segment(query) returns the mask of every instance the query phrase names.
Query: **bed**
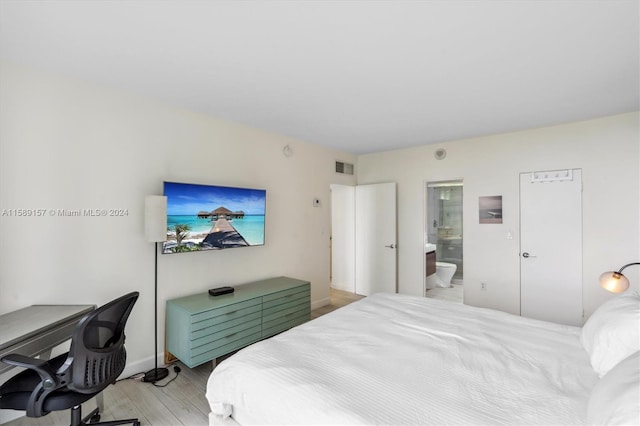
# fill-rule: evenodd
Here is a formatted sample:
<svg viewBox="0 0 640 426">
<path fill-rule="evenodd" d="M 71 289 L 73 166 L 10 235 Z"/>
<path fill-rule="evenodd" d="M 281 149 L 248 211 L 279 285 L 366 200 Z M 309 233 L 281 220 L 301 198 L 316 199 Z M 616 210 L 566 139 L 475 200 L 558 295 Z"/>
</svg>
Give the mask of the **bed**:
<svg viewBox="0 0 640 426">
<path fill-rule="evenodd" d="M 592 327 L 579 328 L 529 319 L 501 312 L 431 299 L 397 294 L 378 293 L 240 351 L 216 366 L 208 381 L 206 395 L 211 408 L 210 424 L 222 424 L 230 418 L 240 424 L 400 424 L 413 425 L 458 424 L 579 424 L 624 421 L 640 424 L 637 409 L 640 358 L 634 336 L 640 329 L 640 295 L 632 295 L 623 300 L 631 304 L 631 332 L 626 325 L 624 340 L 632 339 L 624 350 L 615 349 L 615 360 L 605 357 L 605 370 L 594 368 L 593 354 L 613 346 L 610 331 L 602 332 L 612 321 L 593 315 Z M 626 371 L 617 372 L 613 385 L 603 386 L 612 369 L 626 362 Z M 611 402 L 611 386 L 627 398 L 620 408 Z M 630 383 L 621 387 L 617 377 L 625 377 Z M 600 388 L 600 397 L 592 401 Z"/>
</svg>

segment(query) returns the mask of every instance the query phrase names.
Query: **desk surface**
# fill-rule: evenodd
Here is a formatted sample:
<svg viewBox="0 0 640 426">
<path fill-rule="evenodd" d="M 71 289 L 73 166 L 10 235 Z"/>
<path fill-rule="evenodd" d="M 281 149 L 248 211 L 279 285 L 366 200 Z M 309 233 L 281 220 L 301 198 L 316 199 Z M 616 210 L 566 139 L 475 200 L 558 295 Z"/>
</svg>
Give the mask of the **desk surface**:
<svg viewBox="0 0 640 426">
<path fill-rule="evenodd" d="M 77 322 L 85 314 L 95 309 L 95 305 L 33 305 L 28 307 L 2 315 L 0 315 L 0 351 L 7 348 L 15 345 L 22 341 L 27 340 L 33 337 L 62 326 L 72 321 Z"/>
</svg>

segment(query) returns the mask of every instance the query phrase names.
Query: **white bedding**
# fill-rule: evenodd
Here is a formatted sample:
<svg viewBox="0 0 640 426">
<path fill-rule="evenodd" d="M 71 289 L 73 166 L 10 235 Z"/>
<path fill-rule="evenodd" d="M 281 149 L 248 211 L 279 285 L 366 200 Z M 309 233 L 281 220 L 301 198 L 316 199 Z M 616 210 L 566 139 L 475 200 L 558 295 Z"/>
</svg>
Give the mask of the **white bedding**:
<svg viewBox="0 0 640 426">
<path fill-rule="evenodd" d="M 378 293 L 274 337 L 244 349 L 218 365 L 209 378 L 206 395 L 214 418 L 230 415 L 240 424 L 503 424 L 516 425 L 585 424 L 589 393 L 598 379 L 579 340 L 580 328 L 533 320 L 496 311 L 424 298 L 396 294 Z"/>
</svg>

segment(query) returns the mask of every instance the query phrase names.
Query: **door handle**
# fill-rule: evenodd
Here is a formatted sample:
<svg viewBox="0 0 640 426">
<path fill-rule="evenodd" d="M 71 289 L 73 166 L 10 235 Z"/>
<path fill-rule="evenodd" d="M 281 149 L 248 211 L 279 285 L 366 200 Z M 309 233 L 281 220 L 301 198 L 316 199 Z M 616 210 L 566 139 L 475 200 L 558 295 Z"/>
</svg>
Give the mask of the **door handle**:
<svg viewBox="0 0 640 426">
<path fill-rule="evenodd" d="M 538 257 L 534 255 L 530 255 L 528 252 L 524 252 L 523 254 L 522 252 L 522 256 L 525 258 L 531 258 L 529 257 L 533 258 Z"/>
<path fill-rule="evenodd" d="M 385 247 L 393 249 L 397 247 L 393 244 L 389 244 L 391 245 L 385 245 Z"/>
</svg>

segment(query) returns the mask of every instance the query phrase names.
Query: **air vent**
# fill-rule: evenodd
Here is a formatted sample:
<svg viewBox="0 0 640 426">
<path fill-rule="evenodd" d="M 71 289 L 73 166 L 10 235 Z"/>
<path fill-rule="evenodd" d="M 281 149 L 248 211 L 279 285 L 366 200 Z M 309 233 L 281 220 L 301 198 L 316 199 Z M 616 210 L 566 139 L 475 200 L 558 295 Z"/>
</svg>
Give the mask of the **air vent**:
<svg viewBox="0 0 640 426">
<path fill-rule="evenodd" d="M 335 169 L 336 173 L 338 173 L 352 175 L 354 174 L 354 166 L 353 164 L 336 161 L 335 165 Z"/>
</svg>

